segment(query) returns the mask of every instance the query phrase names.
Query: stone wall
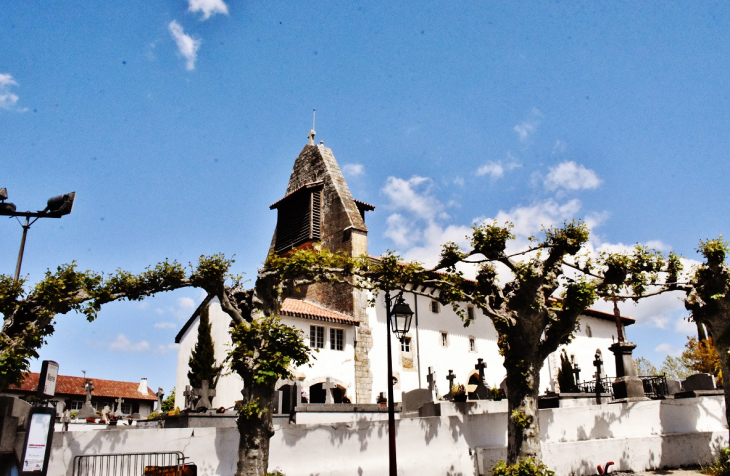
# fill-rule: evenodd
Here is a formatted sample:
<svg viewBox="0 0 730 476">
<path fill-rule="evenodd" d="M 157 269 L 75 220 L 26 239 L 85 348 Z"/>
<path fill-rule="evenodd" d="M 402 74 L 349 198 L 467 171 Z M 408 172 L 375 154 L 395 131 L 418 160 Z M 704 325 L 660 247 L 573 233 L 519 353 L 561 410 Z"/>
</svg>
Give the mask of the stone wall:
<svg viewBox="0 0 730 476">
<path fill-rule="evenodd" d="M 689 399 L 640 402 L 539 410 L 543 460 L 560 476 L 571 474 L 578 476 L 595 474 L 597 465 L 614 460 L 616 470 L 640 470 L 702 463 L 709 460 L 712 448 L 729 444 L 722 396 Z M 399 475 L 451 474 L 456 475 L 485 475 L 496 460 L 506 456 L 506 412 L 484 413 L 475 411 L 479 406 L 454 404 L 448 416 L 404 419 L 396 422 Z M 281 424 L 271 442 L 270 470 L 279 468 L 288 476 L 311 475 L 380 475 L 388 473 L 388 441 L 387 422 L 356 418 L 358 414 L 346 414 L 341 423 L 313 424 Z M 198 465 L 198 475 L 227 475 L 234 474 L 238 436 L 236 428 L 155 429 L 129 429 L 89 432 L 70 432 L 54 435 L 51 463 L 48 474 L 71 476 L 73 457 L 78 454 L 119 453 L 162 451 L 181 451 Z"/>
</svg>

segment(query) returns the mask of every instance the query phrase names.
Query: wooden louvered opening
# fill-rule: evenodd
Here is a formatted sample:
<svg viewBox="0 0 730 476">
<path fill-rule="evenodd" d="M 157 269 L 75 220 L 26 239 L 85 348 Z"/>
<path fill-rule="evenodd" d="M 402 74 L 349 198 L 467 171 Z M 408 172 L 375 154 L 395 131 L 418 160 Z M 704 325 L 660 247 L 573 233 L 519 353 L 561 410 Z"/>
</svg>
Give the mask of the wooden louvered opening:
<svg viewBox="0 0 730 476">
<path fill-rule="evenodd" d="M 276 240 L 274 250 L 278 253 L 291 249 L 305 243 L 321 240 L 321 226 L 322 214 L 321 210 L 322 192 L 322 186 L 309 188 L 304 188 L 288 196 L 276 205 L 278 212 Z"/>
</svg>

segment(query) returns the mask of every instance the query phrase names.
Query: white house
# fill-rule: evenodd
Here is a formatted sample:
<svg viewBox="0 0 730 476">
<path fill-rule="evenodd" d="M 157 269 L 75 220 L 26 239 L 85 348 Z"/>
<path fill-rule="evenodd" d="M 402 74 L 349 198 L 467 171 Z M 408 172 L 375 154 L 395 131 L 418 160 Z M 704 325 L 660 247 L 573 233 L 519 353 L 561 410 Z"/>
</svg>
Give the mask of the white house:
<svg viewBox="0 0 730 476">
<path fill-rule="evenodd" d="M 298 295 L 285 301 L 281 314 L 283 322 L 302 331 L 312 347 L 319 351 L 313 364 L 296 369 L 295 374 L 311 403 L 324 403 L 325 393 L 323 386 L 327 379 L 337 387 L 332 393 L 336 403 L 345 398 L 354 403 L 374 403 L 381 392 L 387 394 L 386 314 L 383 295 L 378 296 L 374 307 L 368 306 L 367 293 L 341 285 L 316 284 L 307 287 Z M 283 253 L 293 248 L 306 247 L 318 242 L 332 251 L 344 251 L 354 256 L 367 254 L 367 228 L 365 224 L 365 212 L 374 210 L 373 206 L 353 199 L 331 150 L 320 143 L 315 145 L 312 130 L 308 142 L 296 160 L 285 196 L 270 207 L 278 212 L 277 226 L 269 251 Z M 396 401 L 401 392 L 426 387 L 429 367 L 435 371 L 440 395 L 448 393 L 447 376 L 451 370 L 456 376 L 455 383 L 467 384 L 477 372 L 475 365 L 480 357 L 486 363 L 485 380 L 491 386 L 499 386 L 506 375 L 497 345 L 497 334 L 489 318 L 465 303 L 466 312 L 475 314 L 472 325 L 465 327 L 453 309 L 425 296 L 406 292 L 404 298 L 415 313 L 411 330 L 402 343 L 394 339 L 393 365 Z M 594 374 L 593 360 L 597 349 L 603 354 L 605 375 L 615 375 L 615 363 L 609 346 L 617 340 L 616 322 L 612 314 L 589 310 L 581 317 L 580 328 L 575 338 L 566 348 L 581 368 L 581 380 L 590 380 Z M 230 345 L 229 319 L 215 298 L 203 302 L 177 335 L 178 359 L 176 405 L 182 408 L 184 403 L 183 390 L 187 384 L 188 360 L 196 341 L 199 312 L 203 306 L 208 306 L 217 362 L 223 360 Z M 227 374 L 219 380 L 213 405 L 230 407 L 241 398 L 242 381 L 237 375 Z M 541 374 L 541 386 L 554 391 L 560 362 L 559 352 L 555 352 L 546 361 Z M 633 319 L 622 317 L 623 327 L 634 323 Z M 287 392 L 292 390 L 288 382 L 280 382 Z"/>
</svg>

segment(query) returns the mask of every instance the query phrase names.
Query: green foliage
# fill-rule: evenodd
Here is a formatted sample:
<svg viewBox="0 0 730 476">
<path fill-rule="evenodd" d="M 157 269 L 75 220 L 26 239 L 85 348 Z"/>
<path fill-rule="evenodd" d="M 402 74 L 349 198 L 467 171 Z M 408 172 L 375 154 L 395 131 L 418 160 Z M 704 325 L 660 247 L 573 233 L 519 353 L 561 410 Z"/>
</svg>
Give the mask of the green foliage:
<svg viewBox="0 0 730 476">
<path fill-rule="evenodd" d="M 517 410 L 512 410 L 511 417 L 518 428 L 525 429 L 532 423 L 532 417 L 527 416 L 525 412 Z"/>
<path fill-rule="evenodd" d="M 101 306 L 109 302 L 121 300 L 140 300 L 157 293 L 195 285 L 207 290 L 221 291 L 231 260 L 226 260 L 222 254 L 209 257 L 201 256 L 196 269 L 192 270 L 190 277 L 186 277 L 185 269 L 175 261 L 164 261 L 146 269 L 137 275 L 119 269 L 107 278 L 91 271 L 79 271 L 75 263 L 59 266 L 55 272 L 47 271 L 43 279 L 29 290 L 24 287 L 24 280 L 16 283 L 10 276 L 0 275 L 0 312 L 5 320 L 0 338 L 0 390 L 11 384 L 19 384 L 28 368 L 30 360 L 38 357 L 37 351 L 54 331 L 53 320 L 59 315 L 74 311 L 84 314 L 89 322 L 96 319 Z"/>
<path fill-rule="evenodd" d="M 643 357 L 639 357 L 634 359 L 635 367 L 639 376 L 656 376 L 661 374 L 651 362 L 647 359 Z"/>
<path fill-rule="evenodd" d="M 695 373 L 691 368 L 688 361 L 681 357 L 666 356 L 658 372 L 665 374 L 670 378 L 677 380 L 682 380 Z"/>
<path fill-rule="evenodd" d="M 161 419 L 162 415 L 159 413 L 153 411 L 147 416 L 146 420 L 150 421 L 153 420 L 157 420 Z"/>
<path fill-rule="evenodd" d="M 190 384 L 192 388 L 202 388 L 202 381 L 207 380 L 210 388 L 215 389 L 219 376 L 222 369 L 222 365 L 216 365 L 214 350 L 214 342 L 211 335 L 211 324 L 209 318 L 209 313 L 208 306 L 204 306 L 201 310 L 198 329 L 197 341 L 189 359 L 189 366 L 190 370 L 187 374 Z"/>
<path fill-rule="evenodd" d="M 504 254 L 507 241 L 516 238 L 512 232 L 513 224 L 507 223 L 504 227 L 498 226 L 496 221 L 490 224 L 485 224 L 478 226 L 473 226 L 473 233 L 471 239 L 471 245 L 475 253 L 481 254 L 489 260 L 495 260 L 501 258 Z"/>
<path fill-rule="evenodd" d="M 252 322 L 245 322 L 232 327 L 231 332 L 233 345 L 229 355 L 232 369 L 241 375 L 245 382 L 252 382 L 259 385 L 274 385 L 278 379 L 288 379 L 293 378 L 291 372 L 295 367 L 307 364 L 312 356 L 313 350 L 307 345 L 301 332 L 281 323 L 280 319 L 276 316 L 255 318 Z"/>
<path fill-rule="evenodd" d="M 247 402 L 240 401 L 236 403 L 236 410 L 238 413 L 238 419 L 241 423 L 245 422 L 249 423 L 262 417 L 262 415 L 268 411 L 265 407 L 261 405 L 259 399 L 254 399 Z"/>
<path fill-rule="evenodd" d="M 548 470 L 546 465 L 537 459 L 529 458 L 523 458 L 513 465 L 509 465 L 505 462 L 501 461 L 493 468 L 491 472 L 493 476 L 554 476 L 555 472 Z"/>
<path fill-rule="evenodd" d="M 557 378 L 561 393 L 566 393 L 577 392 L 577 389 L 574 377 L 573 368 L 569 358 L 565 349 L 563 349 L 560 356 L 561 360 L 561 367 L 559 368 Z"/>
<path fill-rule="evenodd" d="M 175 408 L 175 389 L 173 386 L 173 388 L 169 395 L 162 401 L 161 406 L 161 410 L 164 412 L 169 412 L 174 410 Z"/>
<path fill-rule="evenodd" d="M 719 448 L 718 454 L 712 463 L 707 466 L 703 466 L 701 469 L 701 473 L 713 476 L 730 476 L 730 448 L 726 447 Z"/>
<path fill-rule="evenodd" d="M 697 251 L 703 255 L 708 265 L 716 265 L 724 262 L 730 248 L 730 244 L 724 240 L 722 235 L 721 235 L 716 239 L 701 240 Z"/>
</svg>

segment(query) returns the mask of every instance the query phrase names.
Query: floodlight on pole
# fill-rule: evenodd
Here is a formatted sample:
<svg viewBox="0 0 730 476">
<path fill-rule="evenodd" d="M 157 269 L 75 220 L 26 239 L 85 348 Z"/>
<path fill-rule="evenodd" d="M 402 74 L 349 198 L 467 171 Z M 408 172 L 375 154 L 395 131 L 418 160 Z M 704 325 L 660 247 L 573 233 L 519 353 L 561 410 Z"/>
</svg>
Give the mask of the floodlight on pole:
<svg viewBox="0 0 730 476">
<path fill-rule="evenodd" d="M 5 201 L 8 197 L 6 187 L 0 190 L 0 216 L 25 217 L 25 223 L 19 222 L 23 229 L 23 233 L 14 278 L 17 283 L 19 279 L 27 232 L 30 226 L 40 218 L 59 218 L 72 212 L 75 199 L 75 192 L 68 193 L 61 195 L 55 196 L 49 199 L 45 208 L 36 212 L 18 212 L 15 204 Z"/>
</svg>

